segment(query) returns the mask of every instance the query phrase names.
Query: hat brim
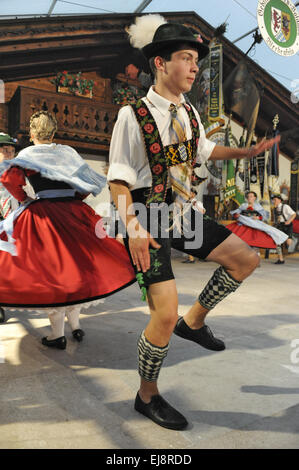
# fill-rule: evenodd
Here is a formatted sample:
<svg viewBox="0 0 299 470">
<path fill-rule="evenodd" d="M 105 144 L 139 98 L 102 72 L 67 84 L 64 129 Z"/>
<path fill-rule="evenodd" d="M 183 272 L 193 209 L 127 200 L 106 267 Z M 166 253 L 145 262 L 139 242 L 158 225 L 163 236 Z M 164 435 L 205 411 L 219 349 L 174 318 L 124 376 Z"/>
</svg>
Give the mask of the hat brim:
<svg viewBox="0 0 299 470">
<path fill-rule="evenodd" d="M 0 140 L 0 146 L 3 145 L 8 145 L 16 147 L 18 146 L 18 144 L 14 142 L 3 141 L 1 142 Z"/>
<path fill-rule="evenodd" d="M 171 39 L 160 41 L 153 42 L 143 47 L 142 50 L 147 59 L 151 58 L 158 55 L 164 49 L 169 46 L 173 46 L 177 44 L 187 44 L 191 46 L 191 48 L 197 50 L 198 54 L 198 59 L 200 60 L 207 56 L 209 52 L 209 47 L 206 45 L 196 40 L 193 40 L 188 37 L 184 38 L 183 36 L 178 39 Z"/>
</svg>

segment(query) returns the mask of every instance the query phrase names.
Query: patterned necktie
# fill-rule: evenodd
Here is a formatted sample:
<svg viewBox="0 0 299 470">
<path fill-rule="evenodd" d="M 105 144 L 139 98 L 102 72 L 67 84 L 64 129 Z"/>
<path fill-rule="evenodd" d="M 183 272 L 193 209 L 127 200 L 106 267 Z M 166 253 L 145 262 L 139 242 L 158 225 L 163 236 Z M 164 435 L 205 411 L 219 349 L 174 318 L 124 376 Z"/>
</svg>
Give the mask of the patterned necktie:
<svg viewBox="0 0 299 470">
<path fill-rule="evenodd" d="M 191 165 L 187 162 L 170 167 L 169 172 L 172 189 L 175 194 L 175 201 L 181 206 L 185 203 L 192 198 L 191 187 L 191 178 L 192 170 Z M 171 115 L 171 123 L 170 128 L 171 142 L 172 144 L 186 141 L 185 124 L 183 118 L 179 114 L 179 110 L 182 106 L 182 104 L 176 106 L 172 103 L 169 108 Z"/>
<path fill-rule="evenodd" d="M 178 116 L 179 112 L 179 110 L 182 106 L 181 104 L 177 105 L 171 104 L 169 108 L 169 110 L 171 114 L 171 122 L 170 131 L 171 139 L 172 143 L 184 142 L 186 139 L 185 129 L 185 125 L 183 119 Z"/>
</svg>

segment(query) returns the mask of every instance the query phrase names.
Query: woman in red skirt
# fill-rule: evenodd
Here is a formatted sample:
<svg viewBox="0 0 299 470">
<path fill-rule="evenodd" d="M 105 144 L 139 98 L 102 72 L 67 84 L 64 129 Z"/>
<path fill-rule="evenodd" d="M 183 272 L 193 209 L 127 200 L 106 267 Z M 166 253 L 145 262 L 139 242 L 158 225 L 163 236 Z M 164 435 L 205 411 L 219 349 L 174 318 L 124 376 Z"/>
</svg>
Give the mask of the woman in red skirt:
<svg viewBox="0 0 299 470">
<path fill-rule="evenodd" d="M 21 202 L 21 206 L 6 219 L 0 223 L 0 262 L 1 266 L 0 299 L 1 306 L 29 309 L 46 309 L 52 328 L 52 334 L 41 341 L 44 345 L 65 349 L 64 320 L 66 315 L 71 325 L 73 337 L 80 342 L 84 334 L 80 327 L 79 320 L 80 309 L 87 302 L 95 301 L 111 294 L 135 282 L 135 274 L 125 247 L 120 243 L 106 234 L 101 217 L 82 201 L 88 194 L 99 195 L 107 180 L 90 168 L 73 148 L 51 142 L 58 127 L 55 118 L 45 110 L 33 114 L 30 123 L 30 135 L 34 145 L 22 150 L 2 174 L 1 182 L 16 199 Z M 29 180 L 35 194 L 34 199 L 28 197 L 23 188 Z"/>
<path fill-rule="evenodd" d="M 271 248 L 275 249 L 277 245 L 283 243 L 286 239 L 285 233 L 271 226 L 264 222 L 268 218 L 267 213 L 260 204 L 256 201 L 257 197 L 256 193 L 250 190 L 246 195 L 247 202 L 243 204 L 236 210 L 231 212 L 236 221 L 226 226 L 230 230 L 237 235 L 250 246 L 257 250 L 260 248 Z"/>
</svg>

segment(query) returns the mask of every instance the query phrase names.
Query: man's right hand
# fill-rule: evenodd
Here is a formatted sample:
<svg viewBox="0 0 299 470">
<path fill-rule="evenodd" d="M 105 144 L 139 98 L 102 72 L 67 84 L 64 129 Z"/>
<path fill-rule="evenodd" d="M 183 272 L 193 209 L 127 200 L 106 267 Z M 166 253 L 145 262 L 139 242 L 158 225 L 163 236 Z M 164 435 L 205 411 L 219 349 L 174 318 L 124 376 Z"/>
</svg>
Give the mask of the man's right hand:
<svg viewBox="0 0 299 470">
<path fill-rule="evenodd" d="M 127 227 L 129 238 L 129 247 L 133 263 L 136 267 L 138 271 L 146 272 L 150 267 L 150 255 L 149 250 L 150 246 L 158 250 L 161 247 L 149 233 L 138 223 L 133 227 Z"/>
</svg>

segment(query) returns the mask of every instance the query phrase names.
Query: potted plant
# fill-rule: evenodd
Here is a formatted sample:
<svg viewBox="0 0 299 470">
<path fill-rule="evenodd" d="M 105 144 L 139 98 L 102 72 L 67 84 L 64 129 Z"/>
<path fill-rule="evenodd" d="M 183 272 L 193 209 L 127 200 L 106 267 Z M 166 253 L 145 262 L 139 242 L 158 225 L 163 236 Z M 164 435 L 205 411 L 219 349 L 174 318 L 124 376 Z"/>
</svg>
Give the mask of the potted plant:
<svg viewBox="0 0 299 470">
<path fill-rule="evenodd" d="M 55 85 L 58 92 L 66 93 L 86 97 L 92 98 L 92 91 L 95 84 L 95 81 L 91 79 L 89 80 L 83 77 L 82 76 L 82 72 L 78 72 L 77 74 L 71 74 L 66 71 L 58 72 L 55 78 L 49 81 Z"/>
</svg>

